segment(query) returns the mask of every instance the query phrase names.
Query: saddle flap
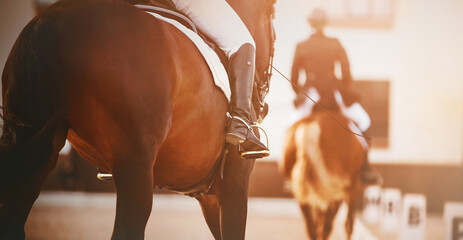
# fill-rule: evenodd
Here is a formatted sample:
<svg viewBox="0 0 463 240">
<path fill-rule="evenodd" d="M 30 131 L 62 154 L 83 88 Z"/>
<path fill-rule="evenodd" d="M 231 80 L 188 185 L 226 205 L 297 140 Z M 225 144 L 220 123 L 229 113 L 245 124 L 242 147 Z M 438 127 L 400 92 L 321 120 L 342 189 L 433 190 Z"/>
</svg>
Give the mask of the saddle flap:
<svg viewBox="0 0 463 240">
<path fill-rule="evenodd" d="M 156 13 L 166 18 L 172 19 L 178 22 L 192 31 L 199 35 L 208 46 L 218 55 L 220 60 L 224 66 L 228 66 L 228 59 L 224 52 L 220 49 L 216 43 L 209 38 L 198 29 L 197 29 L 195 25 L 191 19 L 183 13 L 177 10 L 175 6 L 172 1 L 168 0 L 156 0 L 154 1 L 150 1 L 150 5 L 144 5 L 140 4 L 134 5 L 137 7 L 146 11 Z"/>
</svg>

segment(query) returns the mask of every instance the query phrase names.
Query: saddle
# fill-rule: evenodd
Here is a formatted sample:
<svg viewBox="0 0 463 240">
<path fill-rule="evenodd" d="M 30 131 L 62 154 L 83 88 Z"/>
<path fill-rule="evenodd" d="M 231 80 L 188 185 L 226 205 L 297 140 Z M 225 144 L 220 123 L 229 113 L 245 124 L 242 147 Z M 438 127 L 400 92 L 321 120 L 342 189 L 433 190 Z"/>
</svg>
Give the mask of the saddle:
<svg viewBox="0 0 463 240">
<path fill-rule="evenodd" d="M 308 89 L 312 87 L 317 91 L 320 96 L 320 99 L 318 103 L 322 108 L 327 109 L 331 109 L 338 110 L 339 108 L 337 101 L 335 99 L 334 92 L 338 90 L 341 95 L 342 99 L 344 103 L 348 107 L 355 103 L 360 101 L 361 99 L 360 95 L 353 89 L 349 87 L 344 86 L 340 81 L 336 79 L 331 80 L 327 79 L 324 81 L 319 80 L 317 81 L 310 81 L 303 86 L 304 94 L 296 92 L 296 96 L 293 102 L 294 106 L 297 108 L 304 104 L 304 102 L 308 100 L 305 94 Z"/>
<path fill-rule="evenodd" d="M 171 0 L 151 0 L 148 5 L 135 5 L 135 6 L 144 10 L 150 12 L 156 13 L 164 17 L 175 20 L 194 32 L 200 36 L 203 40 L 218 56 L 223 65 L 227 68 L 228 64 L 228 59 L 223 51 L 219 48 L 217 44 L 200 31 L 196 27 L 189 17 L 183 13 L 177 10 L 175 6 Z"/>
</svg>

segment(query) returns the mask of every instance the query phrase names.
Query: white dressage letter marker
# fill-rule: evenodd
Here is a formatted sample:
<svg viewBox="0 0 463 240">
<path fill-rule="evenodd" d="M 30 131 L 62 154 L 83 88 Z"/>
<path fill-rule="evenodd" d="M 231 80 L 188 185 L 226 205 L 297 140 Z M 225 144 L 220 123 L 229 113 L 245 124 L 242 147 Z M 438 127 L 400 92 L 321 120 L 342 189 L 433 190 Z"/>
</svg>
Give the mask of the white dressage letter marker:
<svg viewBox="0 0 463 240">
<path fill-rule="evenodd" d="M 401 228 L 399 236 L 399 240 L 425 240 L 426 218 L 426 196 L 419 194 L 405 194 L 403 200 L 402 211 L 401 224 Z"/>
<path fill-rule="evenodd" d="M 381 225 L 380 227 L 382 232 L 390 234 L 393 233 L 397 233 L 399 227 L 401 207 L 401 190 L 397 189 L 388 188 L 383 190 L 381 198 Z"/>
<path fill-rule="evenodd" d="M 446 202 L 444 206 L 444 217 L 446 232 L 446 240 L 463 240 L 463 202 Z"/>
<path fill-rule="evenodd" d="M 376 224 L 379 222 L 380 216 L 381 204 L 380 206 L 381 200 L 381 187 L 377 186 L 370 186 L 365 189 L 364 194 L 363 220 L 368 224 Z"/>
</svg>

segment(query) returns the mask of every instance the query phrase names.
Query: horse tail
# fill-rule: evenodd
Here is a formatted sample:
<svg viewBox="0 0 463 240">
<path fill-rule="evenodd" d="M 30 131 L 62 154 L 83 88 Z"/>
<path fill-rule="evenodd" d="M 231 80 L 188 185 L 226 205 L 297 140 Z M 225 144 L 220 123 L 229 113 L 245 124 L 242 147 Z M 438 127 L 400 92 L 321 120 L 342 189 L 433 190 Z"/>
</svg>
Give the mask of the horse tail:
<svg viewBox="0 0 463 240">
<path fill-rule="evenodd" d="M 291 187 L 295 198 L 302 203 L 308 203 L 308 196 L 313 189 L 310 187 L 319 184 L 318 176 L 314 172 L 314 162 L 319 161 L 319 156 L 316 156 L 318 144 L 318 140 L 320 132 L 319 126 L 316 121 L 306 119 L 298 124 L 296 126 L 293 133 L 293 139 L 295 147 L 295 162 L 292 170 L 291 181 Z"/>
<path fill-rule="evenodd" d="M 296 123 L 289 128 L 286 133 L 286 137 L 285 141 L 284 152 L 282 159 L 280 163 L 280 169 L 281 171 L 287 179 L 291 179 L 291 173 L 293 169 L 294 165 L 296 161 L 296 157 L 297 145 L 295 141 L 295 133 L 298 127 L 298 124 Z"/>
<path fill-rule="evenodd" d="M 60 71 L 58 50 L 58 38 L 56 21 L 49 17 L 44 16 L 34 18 L 23 30 L 14 45 L 6 62 L 2 77 L 3 97 L 2 117 L 3 121 L 3 131 L 0 140 L 0 203 L 5 197 L 7 186 L 21 179 L 30 178 L 45 166 L 53 150 L 52 141 L 55 131 L 61 123 L 65 122 L 67 111 L 65 83 L 60 77 Z"/>
</svg>

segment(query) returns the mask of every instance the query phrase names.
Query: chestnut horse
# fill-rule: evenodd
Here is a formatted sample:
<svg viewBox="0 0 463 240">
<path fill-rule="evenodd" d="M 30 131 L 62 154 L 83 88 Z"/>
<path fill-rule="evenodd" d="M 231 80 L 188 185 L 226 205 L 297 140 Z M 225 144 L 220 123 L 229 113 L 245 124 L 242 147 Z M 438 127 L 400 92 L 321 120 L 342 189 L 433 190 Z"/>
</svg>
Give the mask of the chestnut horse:
<svg viewBox="0 0 463 240">
<path fill-rule="evenodd" d="M 113 239 L 143 239 L 146 223 L 151 211 L 154 187 L 158 186 L 185 192 L 195 196 L 200 203 L 207 223 L 215 239 L 244 239 L 246 222 L 248 181 L 255 159 L 241 159 L 235 146 L 230 148 L 225 160 L 206 188 L 198 188 L 211 174 L 222 151 L 228 106 L 227 98 L 215 84 L 206 62 L 190 40 L 174 27 L 121 0 L 62 0 L 48 8 L 32 20 L 23 30 L 12 49 L 3 73 L 3 132 L 0 151 L 0 239 L 25 239 L 24 224 L 46 178 L 55 165 L 59 151 L 67 138 L 80 155 L 102 171 L 112 173 L 117 191 L 117 203 Z M 255 39 L 259 59 L 256 65 L 256 82 L 269 79 L 268 69 L 273 52 L 273 31 L 272 20 L 274 0 L 228 0 L 230 4 L 241 17 Z M 253 117 L 260 116 L 260 110 Z"/>
<path fill-rule="evenodd" d="M 298 121 L 288 129 L 284 156 L 281 166 L 284 174 L 291 182 L 290 186 L 294 196 L 299 203 L 306 225 L 309 238 L 313 240 L 326 240 L 330 236 L 334 219 L 339 208 L 344 201 L 348 206 L 347 219 L 345 225 L 346 233 L 349 240 L 352 233 L 354 221 L 354 207 L 356 198 L 361 190 L 361 169 L 366 155 L 365 150 L 358 137 L 345 130 L 339 123 L 347 127 L 351 123 L 335 106 L 326 111 L 315 109 L 313 114 Z"/>
</svg>

